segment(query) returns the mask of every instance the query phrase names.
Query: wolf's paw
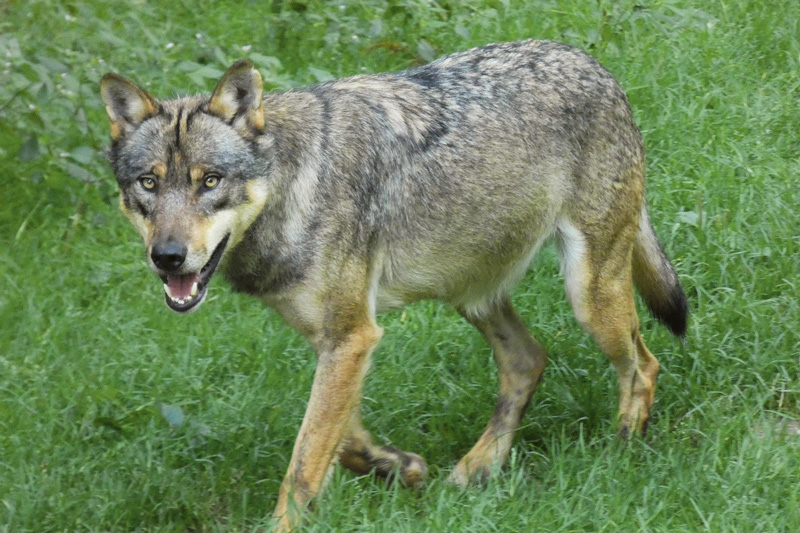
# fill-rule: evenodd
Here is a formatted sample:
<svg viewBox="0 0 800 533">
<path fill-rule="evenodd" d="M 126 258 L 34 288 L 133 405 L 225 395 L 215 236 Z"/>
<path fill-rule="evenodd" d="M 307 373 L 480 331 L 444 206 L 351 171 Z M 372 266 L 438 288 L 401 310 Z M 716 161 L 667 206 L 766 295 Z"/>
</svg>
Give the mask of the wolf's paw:
<svg viewBox="0 0 800 533">
<path fill-rule="evenodd" d="M 628 442 L 634 437 L 645 437 L 648 428 L 649 418 L 640 416 L 632 416 L 625 414 L 619 416 L 617 423 L 617 432 L 619 436 L 623 441 Z"/>
<path fill-rule="evenodd" d="M 410 452 L 406 452 L 390 446 L 382 446 L 381 449 L 385 454 L 384 459 L 388 459 L 388 464 L 377 466 L 376 471 L 379 476 L 383 477 L 389 482 L 399 481 L 404 485 L 413 488 L 417 488 L 423 485 L 428 470 L 426 462 L 420 455 Z"/>
<path fill-rule="evenodd" d="M 409 461 L 408 464 L 404 464 L 401 469 L 401 477 L 403 482 L 406 486 L 416 488 L 421 487 L 424 483 L 428 470 L 426 462 L 422 457 L 414 453 L 406 452 L 406 455 Z"/>
<path fill-rule="evenodd" d="M 447 483 L 463 488 L 465 488 L 470 485 L 485 485 L 491 476 L 492 470 L 490 466 L 473 462 L 471 464 L 462 459 L 447 479 Z"/>
</svg>

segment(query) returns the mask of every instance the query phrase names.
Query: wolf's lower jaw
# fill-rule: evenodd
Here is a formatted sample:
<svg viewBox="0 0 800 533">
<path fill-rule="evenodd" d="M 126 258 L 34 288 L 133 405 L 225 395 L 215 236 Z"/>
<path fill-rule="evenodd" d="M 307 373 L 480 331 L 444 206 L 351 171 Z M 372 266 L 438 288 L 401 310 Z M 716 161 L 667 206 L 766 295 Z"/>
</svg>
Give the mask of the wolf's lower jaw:
<svg viewBox="0 0 800 533">
<path fill-rule="evenodd" d="M 207 295 L 207 285 L 194 283 L 198 287 L 192 286 L 193 293 L 184 298 L 174 298 L 170 295 L 168 286 L 165 283 L 165 298 L 167 306 L 173 311 L 182 314 L 190 313 L 196 310 L 203 302 Z"/>
<path fill-rule="evenodd" d="M 190 294 L 184 297 L 175 297 L 172 295 L 168 284 L 164 283 L 165 294 L 170 301 L 178 306 L 185 306 L 195 300 L 199 293 L 201 299 L 206 292 L 204 285 L 199 285 L 198 281 L 195 281 L 192 285 Z"/>
</svg>

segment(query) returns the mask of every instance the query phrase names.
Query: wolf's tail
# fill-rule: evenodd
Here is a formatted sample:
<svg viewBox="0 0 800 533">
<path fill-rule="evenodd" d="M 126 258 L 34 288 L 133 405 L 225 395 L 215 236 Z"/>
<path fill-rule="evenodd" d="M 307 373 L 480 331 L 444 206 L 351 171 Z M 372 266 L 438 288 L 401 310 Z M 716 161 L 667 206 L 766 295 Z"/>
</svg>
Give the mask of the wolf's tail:
<svg viewBox="0 0 800 533">
<path fill-rule="evenodd" d="M 643 205 L 640 223 L 633 251 L 633 276 L 635 285 L 654 317 L 662 323 L 676 336 L 684 337 L 686 332 L 688 312 L 687 298 L 681 286 L 673 266 L 664 252 L 654 232 L 645 207 Z"/>
</svg>

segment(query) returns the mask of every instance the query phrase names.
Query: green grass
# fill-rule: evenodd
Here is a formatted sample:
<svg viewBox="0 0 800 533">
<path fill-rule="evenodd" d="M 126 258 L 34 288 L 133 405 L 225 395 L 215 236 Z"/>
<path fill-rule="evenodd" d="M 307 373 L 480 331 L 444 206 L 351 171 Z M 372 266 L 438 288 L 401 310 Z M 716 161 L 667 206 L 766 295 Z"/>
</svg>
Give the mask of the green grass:
<svg viewBox="0 0 800 533">
<path fill-rule="evenodd" d="M 489 351 L 478 334 L 448 308 L 428 301 L 379 318 L 386 330 L 365 389 L 364 416 L 376 439 L 419 452 L 431 465 L 430 482 L 419 494 L 337 470 L 308 527 L 310 531 L 791 531 L 800 526 L 800 438 L 781 435 L 781 420 L 800 418 L 800 260 L 800 140 L 800 5 L 795 2 L 605 1 L 580 3 L 500 1 L 231 2 L 31 2 L 0 3 L 0 391 L 0 531 L 242 531 L 267 524 L 304 410 L 316 362 L 306 341 L 255 300 L 230 293 L 219 278 L 202 310 L 188 317 L 174 315 L 163 305 L 160 283 L 148 272 L 139 240 L 117 210 L 114 179 L 101 154 L 109 133 L 97 89 L 105 71 L 118 71 L 163 96 L 211 90 L 219 74 L 237 57 L 253 58 L 270 88 L 287 88 L 336 76 L 404 68 L 476 44 L 529 37 L 558 39 L 588 50 L 613 72 L 627 91 L 647 146 L 651 218 L 691 298 L 692 317 L 685 346 L 641 312 L 645 340 L 662 365 L 650 433 L 626 448 L 612 436 L 617 397 L 615 373 L 569 312 L 552 250 L 547 249 L 514 297 L 522 315 L 553 356 L 518 437 L 510 465 L 484 489 L 457 490 L 443 483 L 450 468 L 478 437 L 492 410 L 497 380 Z"/>
</svg>

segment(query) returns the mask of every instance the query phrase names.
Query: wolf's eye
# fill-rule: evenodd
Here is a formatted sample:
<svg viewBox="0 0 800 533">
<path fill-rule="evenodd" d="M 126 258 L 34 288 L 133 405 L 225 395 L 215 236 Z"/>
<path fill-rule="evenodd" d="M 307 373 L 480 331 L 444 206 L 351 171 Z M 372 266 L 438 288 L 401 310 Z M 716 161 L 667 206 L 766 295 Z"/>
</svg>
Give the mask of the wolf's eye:
<svg viewBox="0 0 800 533">
<path fill-rule="evenodd" d="M 155 189 L 157 183 L 154 177 L 148 176 L 143 176 L 138 179 L 141 186 L 146 190 L 151 191 Z"/>
<path fill-rule="evenodd" d="M 205 188 L 210 189 L 214 188 L 218 185 L 220 181 L 220 177 L 215 174 L 210 174 L 205 176 L 204 180 L 204 184 Z"/>
</svg>

